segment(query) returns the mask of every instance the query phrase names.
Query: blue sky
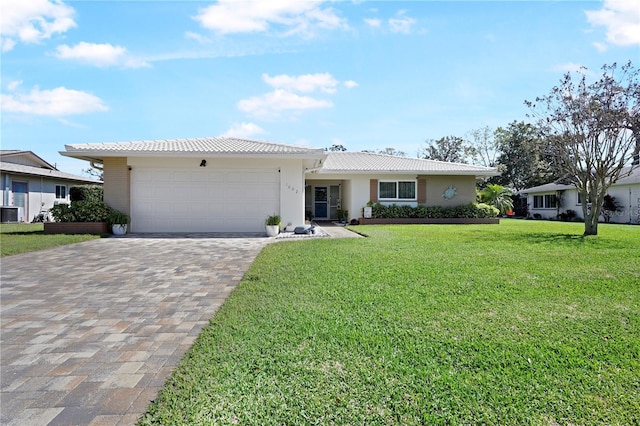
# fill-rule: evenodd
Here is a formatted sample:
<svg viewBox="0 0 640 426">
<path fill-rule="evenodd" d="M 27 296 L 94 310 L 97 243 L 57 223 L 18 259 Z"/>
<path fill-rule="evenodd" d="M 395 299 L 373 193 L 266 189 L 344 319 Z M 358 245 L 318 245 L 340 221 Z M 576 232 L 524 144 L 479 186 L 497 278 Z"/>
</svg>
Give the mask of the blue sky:
<svg viewBox="0 0 640 426">
<path fill-rule="evenodd" d="M 597 75 L 602 64 L 640 62 L 640 8 L 636 0 L 600 1 L 317 1 L 291 0 L 202 2 L 3 0 L 0 5 L 1 59 L 1 149 L 29 149 L 66 172 L 80 174 L 89 164 L 59 155 L 65 144 L 182 138 L 224 135 L 315 147 L 343 144 L 350 151 L 394 148 L 414 157 L 428 140 L 452 135 L 464 137 L 470 131 L 486 126 L 493 129 L 527 117 L 524 102 L 548 93 L 565 72 L 584 66 Z"/>
</svg>

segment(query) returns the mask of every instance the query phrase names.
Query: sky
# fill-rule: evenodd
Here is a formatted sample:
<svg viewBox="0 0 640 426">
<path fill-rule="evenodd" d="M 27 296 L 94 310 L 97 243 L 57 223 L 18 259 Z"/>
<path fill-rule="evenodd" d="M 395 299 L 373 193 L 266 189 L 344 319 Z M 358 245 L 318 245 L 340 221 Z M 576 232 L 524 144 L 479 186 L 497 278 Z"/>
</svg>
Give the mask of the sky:
<svg viewBox="0 0 640 426">
<path fill-rule="evenodd" d="M 467 137 L 470 131 L 486 127 L 495 128 L 528 119 L 524 102 L 549 93 L 566 72 L 574 72 L 583 67 L 595 78 L 604 64 L 640 62 L 640 6 L 637 0 L 571 1 L 326 1 L 293 0 L 245 1 L 108 1 L 2 0 L 0 7 L 0 148 L 30 150 L 63 171 L 86 176 L 88 163 L 59 155 L 65 144 L 227 136 L 322 148 L 340 143 L 350 151 L 395 149 L 414 157 L 429 141 L 448 136 Z"/>
</svg>

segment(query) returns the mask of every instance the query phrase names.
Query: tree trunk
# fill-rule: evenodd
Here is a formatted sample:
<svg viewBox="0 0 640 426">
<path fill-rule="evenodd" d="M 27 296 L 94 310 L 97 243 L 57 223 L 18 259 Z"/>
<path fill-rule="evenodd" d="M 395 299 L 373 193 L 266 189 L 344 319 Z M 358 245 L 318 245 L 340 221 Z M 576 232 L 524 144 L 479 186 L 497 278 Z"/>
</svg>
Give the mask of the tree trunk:
<svg viewBox="0 0 640 426">
<path fill-rule="evenodd" d="M 593 210 L 587 215 L 585 217 L 585 230 L 583 235 L 586 236 L 593 235 L 597 235 L 598 233 L 598 217 L 593 214 Z"/>
</svg>

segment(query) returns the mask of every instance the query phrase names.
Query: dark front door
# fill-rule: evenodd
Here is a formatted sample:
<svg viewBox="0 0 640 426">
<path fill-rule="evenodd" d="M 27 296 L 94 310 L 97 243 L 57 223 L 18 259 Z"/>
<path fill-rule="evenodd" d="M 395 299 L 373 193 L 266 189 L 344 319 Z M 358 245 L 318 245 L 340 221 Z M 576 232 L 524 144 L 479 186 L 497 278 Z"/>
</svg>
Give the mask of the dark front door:
<svg viewBox="0 0 640 426">
<path fill-rule="evenodd" d="M 320 187 L 315 187 L 314 192 L 314 217 L 317 219 L 328 219 L 328 187 L 324 186 Z"/>
</svg>

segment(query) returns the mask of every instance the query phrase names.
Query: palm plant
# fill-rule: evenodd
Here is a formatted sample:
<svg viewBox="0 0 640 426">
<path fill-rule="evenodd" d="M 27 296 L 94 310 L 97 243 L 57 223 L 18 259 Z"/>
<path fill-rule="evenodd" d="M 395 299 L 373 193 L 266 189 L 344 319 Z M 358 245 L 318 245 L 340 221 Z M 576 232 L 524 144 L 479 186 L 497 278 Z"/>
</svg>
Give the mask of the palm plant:
<svg viewBox="0 0 640 426">
<path fill-rule="evenodd" d="M 479 194 L 480 201 L 484 203 L 492 205 L 495 207 L 503 214 L 513 209 L 513 201 L 511 197 L 514 194 L 509 189 L 497 184 L 488 184 Z"/>
</svg>

